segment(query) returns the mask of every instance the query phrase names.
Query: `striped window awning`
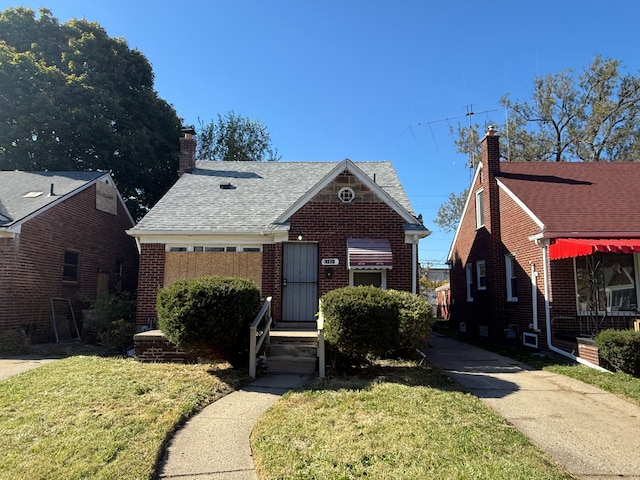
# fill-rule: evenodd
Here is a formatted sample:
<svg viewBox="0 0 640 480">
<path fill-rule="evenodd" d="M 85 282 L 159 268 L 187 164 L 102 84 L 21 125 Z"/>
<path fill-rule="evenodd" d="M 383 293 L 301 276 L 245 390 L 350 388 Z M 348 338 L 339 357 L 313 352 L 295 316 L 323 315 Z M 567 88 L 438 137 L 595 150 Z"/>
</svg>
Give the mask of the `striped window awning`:
<svg viewBox="0 0 640 480">
<path fill-rule="evenodd" d="M 348 264 L 348 269 L 391 269 L 393 266 L 393 258 L 390 243 L 387 239 L 363 239 L 351 238 L 347 240 Z"/>
</svg>

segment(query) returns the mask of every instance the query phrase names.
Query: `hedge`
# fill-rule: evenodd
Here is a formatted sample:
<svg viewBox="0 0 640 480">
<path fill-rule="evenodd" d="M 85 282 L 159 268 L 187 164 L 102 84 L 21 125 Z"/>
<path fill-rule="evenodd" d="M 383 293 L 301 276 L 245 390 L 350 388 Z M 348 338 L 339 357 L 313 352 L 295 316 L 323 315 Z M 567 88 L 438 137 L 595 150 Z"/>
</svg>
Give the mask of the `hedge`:
<svg viewBox="0 0 640 480">
<path fill-rule="evenodd" d="M 614 370 L 630 374 L 637 377 L 640 376 L 640 332 L 629 330 L 616 330 L 608 329 L 600 332 L 595 336 L 594 340 L 598 348 L 599 357 Z"/>
<path fill-rule="evenodd" d="M 353 363 L 363 363 L 369 356 L 382 357 L 414 355 L 415 349 L 423 345 L 434 321 L 431 305 L 418 296 L 407 292 L 390 290 L 386 291 L 372 286 L 346 287 L 329 292 L 322 297 L 322 312 L 324 319 L 325 337 L 330 347 L 336 350 L 341 357 L 349 359 Z"/>
<path fill-rule="evenodd" d="M 259 308 L 260 299 L 258 287 L 251 280 L 240 278 L 211 276 L 191 279 L 180 280 L 160 290 L 157 297 L 157 309 L 159 326 L 168 339 L 193 356 L 208 356 L 221 357 L 234 363 L 241 361 L 248 346 L 248 328 Z"/>
</svg>

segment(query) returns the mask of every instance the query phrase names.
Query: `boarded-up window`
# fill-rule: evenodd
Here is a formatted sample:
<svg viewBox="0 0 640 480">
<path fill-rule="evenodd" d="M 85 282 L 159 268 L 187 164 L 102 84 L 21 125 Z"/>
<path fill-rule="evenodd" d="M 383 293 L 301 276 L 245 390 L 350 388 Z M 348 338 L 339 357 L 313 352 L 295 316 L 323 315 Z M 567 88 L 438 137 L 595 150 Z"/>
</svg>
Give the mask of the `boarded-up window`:
<svg viewBox="0 0 640 480">
<path fill-rule="evenodd" d="M 171 251 L 166 253 L 165 260 L 165 271 L 164 286 L 169 285 L 179 279 L 192 278 L 215 275 L 220 276 L 247 278 L 252 280 L 261 289 L 262 271 L 262 252 L 196 252 Z"/>
</svg>

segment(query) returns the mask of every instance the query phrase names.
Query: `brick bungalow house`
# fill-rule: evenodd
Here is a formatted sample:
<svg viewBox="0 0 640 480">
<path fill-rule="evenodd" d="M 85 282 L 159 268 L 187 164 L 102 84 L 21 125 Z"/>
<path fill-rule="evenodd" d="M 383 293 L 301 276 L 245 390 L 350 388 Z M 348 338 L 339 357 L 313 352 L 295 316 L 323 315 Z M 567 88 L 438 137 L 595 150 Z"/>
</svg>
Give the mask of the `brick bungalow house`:
<svg viewBox="0 0 640 480">
<path fill-rule="evenodd" d="M 33 342 L 46 342 L 67 337 L 76 338 L 81 330 L 82 308 L 86 305 L 81 299 L 94 298 L 100 292 L 135 291 L 137 279 L 138 257 L 135 242 L 124 232 L 135 224 L 109 174 L 101 172 L 42 172 L 0 171 L 0 331 L 20 330 L 28 334 Z M 66 317 L 67 323 L 54 324 L 52 310 L 56 310 L 56 317 Z M 77 332 L 71 320 L 74 315 L 79 326 Z"/>
<path fill-rule="evenodd" d="M 156 317 L 155 305 L 158 290 L 178 279 L 207 275 L 239 276 L 252 279 L 260 289 L 263 297 L 272 296 L 272 314 L 275 321 L 292 322 L 315 322 L 319 298 L 330 290 L 349 285 L 372 284 L 386 288 L 416 292 L 418 287 L 418 241 L 430 233 L 415 215 L 391 162 L 353 162 L 347 159 L 340 162 L 225 162 L 195 161 L 195 140 L 189 132 L 181 140 L 180 178 L 168 192 L 129 233 L 136 238 L 140 251 L 137 318 L 139 328 L 154 327 Z"/>
<path fill-rule="evenodd" d="M 458 329 L 469 334 L 501 339 L 517 339 L 521 344 L 559 353 L 572 358 L 580 348 L 578 338 L 591 335 L 604 328 L 633 328 L 635 320 L 640 317 L 640 196 L 637 192 L 640 175 L 640 163 L 500 162 L 499 137 L 491 129 L 483 139 L 482 160 L 475 173 L 461 219 L 448 258 L 451 268 L 452 321 Z"/>
</svg>

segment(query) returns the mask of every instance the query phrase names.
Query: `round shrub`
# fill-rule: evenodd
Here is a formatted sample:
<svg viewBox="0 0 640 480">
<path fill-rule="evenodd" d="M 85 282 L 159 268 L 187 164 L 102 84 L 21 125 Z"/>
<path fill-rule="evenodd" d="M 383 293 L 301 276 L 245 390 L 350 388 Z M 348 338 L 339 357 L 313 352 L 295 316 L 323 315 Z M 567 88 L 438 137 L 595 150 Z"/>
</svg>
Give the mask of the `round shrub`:
<svg viewBox="0 0 640 480">
<path fill-rule="evenodd" d="M 613 370 L 630 374 L 637 377 L 640 376 L 640 332 L 629 330 L 614 330 L 610 329 L 601 331 L 595 336 L 594 340 L 598 348 L 598 353 L 601 359 L 610 365 Z"/>
<path fill-rule="evenodd" d="M 414 355 L 416 349 L 424 346 L 435 321 L 431 304 L 420 296 L 404 291 L 390 290 L 386 292 L 395 298 L 399 306 L 399 352 L 405 354 Z"/>
<path fill-rule="evenodd" d="M 381 289 L 370 286 L 357 286 L 338 289 L 329 292 L 322 297 L 322 311 L 324 318 L 325 337 L 327 342 L 343 354 L 355 359 L 363 360 L 368 356 L 383 356 L 395 350 L 398 344 L 399 334 L 399 306 L 395 298 Z"/>
<path fill-rule="evenodd" d="M 159 290 L 156 306 L 159 326 L 168 339 L 192 355 L 220 357 L 237 364 L 243 357 L 242 353 L 248 349 L 248 328 L 258 310 L 260 300 L 259 291 L 255 284 L 249 279 L 214 276 L 181 280 Z"/>
</svg>

